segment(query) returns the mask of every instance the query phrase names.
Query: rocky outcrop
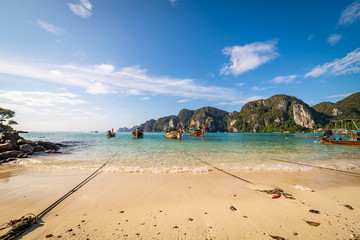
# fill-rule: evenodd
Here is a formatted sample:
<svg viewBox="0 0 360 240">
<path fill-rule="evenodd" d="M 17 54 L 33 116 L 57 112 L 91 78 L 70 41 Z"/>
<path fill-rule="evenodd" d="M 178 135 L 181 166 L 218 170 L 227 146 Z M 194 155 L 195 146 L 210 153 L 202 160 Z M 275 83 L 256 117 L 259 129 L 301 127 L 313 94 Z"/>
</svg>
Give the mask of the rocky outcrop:
<svg viewBox="0 0 360 240">
<path fill-rule="evenodd" d="M 61 144 L 57 144 L 50 142 L 46 142 L 42 141 L 36 142 L 29 140 L 27 140 L 19 136 L 18 132 L 14 131 L 5 131 L 1 133 L 0 140 L 0 164 L 6 162 L 19 158 L 26 157 L 36 152 L 44 152 L 48 151 L 50 153 L 59 153 L 58 151 Z"/>
</svg>

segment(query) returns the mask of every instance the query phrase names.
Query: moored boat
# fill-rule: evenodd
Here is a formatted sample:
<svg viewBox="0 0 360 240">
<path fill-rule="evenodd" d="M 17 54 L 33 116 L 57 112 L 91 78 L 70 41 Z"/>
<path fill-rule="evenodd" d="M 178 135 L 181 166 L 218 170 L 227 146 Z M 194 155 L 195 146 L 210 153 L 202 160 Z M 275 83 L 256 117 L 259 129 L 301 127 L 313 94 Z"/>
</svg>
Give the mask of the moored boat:
<svg viewBox="0 0 360 240">
<path fill-rule="evenodd" d="M 343 145 L 354 146 L 360 146 L 360 130 L 354 131 L 348 131 L 348 133 L 347 134 L 335 135 L 332 134 L 332 130 L 326 130 L 321 138 L 321 142 L 325 144 Z"/>
<path fill-rule="evenodd" d="M 183 129 L 182 131 L 182 126 L 180 123 L 180 129 L 177 129 L 173 127 L 167 127 L 164 137 L 169 138 L 175 138 L 180 139 L 182 137 Z"/>
<path fill-rule="evenodd" d="M 189 136 L 201 136 L 199 137 L 203 136 L 203 135 L 205 132 L 205 126 L 206 125 L 202 124 L 202 128 L 199 130 L 200 129 L 194 130 L 190 130 L 189 132 Z"/>
<path fill-rule="evenodd" d="M 143 138 L 143 130 L 136 128 L 132 133 L 133 137 L 136 138 Z"/>
<path fill-rule="evenodd" d="M 115 137 L 116 135 L 116 134 L 112 128 L 111 132 L 109 129 L 106 136 L 108 138 Z"/>
</svg>

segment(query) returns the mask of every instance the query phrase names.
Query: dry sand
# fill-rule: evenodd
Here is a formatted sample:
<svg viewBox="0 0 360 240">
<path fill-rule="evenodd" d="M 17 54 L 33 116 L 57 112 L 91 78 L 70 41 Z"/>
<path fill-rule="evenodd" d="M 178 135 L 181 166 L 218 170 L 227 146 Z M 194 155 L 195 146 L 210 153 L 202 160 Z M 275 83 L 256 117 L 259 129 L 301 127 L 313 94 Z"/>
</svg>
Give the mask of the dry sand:
<svg viewBox="0 0 360 240">
<path fill-rule="evenodd" d="M 101 173 L 57 206 L 41 219 L 41 223 L 23 235 L 20 239 L 228 239 L 277 239 L 270 236 L 277 236 L 286 239 L 353 239 L 360 234 L 360 177 L 318 170 L 312 171 L 230 171 L 234 175 L 252 182 L 247 183 L 233 176 L 216 170 L 207 173 L 147 174 L 125 174 Z M 80 172 L 45 170 L 16 170 L 3 168 L 0 172 L 0 224 L 28 213 L 39 213 L 77 184 L 90 173 Z M 272 196 L 255 190 L 280 188 L 294 196 L 295 200 L 282 198 L 272 199 Z M 296 185 L 312 188 L 314 192 L 295 189 Z M 318 227 L 308 225 L 305 221 L 320 222 Z M 319 210 L 320 214 L 309 213 L 309 209 Z M 355 210 L 351 210 L 343 205 L 351 205 Z"/>
</svg>

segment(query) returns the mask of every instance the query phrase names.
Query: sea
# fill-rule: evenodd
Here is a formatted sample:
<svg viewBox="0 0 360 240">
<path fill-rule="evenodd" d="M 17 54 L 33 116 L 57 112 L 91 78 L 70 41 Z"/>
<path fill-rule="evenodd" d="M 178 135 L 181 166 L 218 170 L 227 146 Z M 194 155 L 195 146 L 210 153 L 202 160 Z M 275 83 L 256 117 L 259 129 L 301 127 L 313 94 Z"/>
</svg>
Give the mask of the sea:
<svg viewBox="0 0 360 240">
<path fill-rule="evenodd" d="M 144 138 L 134 139 L 131 133 L 118 133 L 112 138 L 106 138 L 106 132 L 91 133 L 79 132 L 31 132 L 20 134 L 26 139 L 37 141 L 47 141 L 64 144 L 59 154 L 50 154 L 38 153 L 11 163 L 14 166 L 31 168 L 69 170 L 93 171 L 108 161 L 102 171 L 120 173 L 182 173 L 186 172 L 201 173 L 212 171 L 216 168 L 227 170 L 235 170 L 254 171 L 258 170 L 273 171 L 279 170 L 298 171 L 310 171 L 322 167 L 352 171 L 360 171 L 360 148 L 356 146 L 349 146 L 327 145 L 319 143 L 319 138 L 312 138 L 320 135 L 301 133 L 295 134 L 273 133 L 207 133 L 202 137 L 194 137 L 184 134 L 181 140 L 164 138 L 164 133 L 144 133 Z"/>
</svg>

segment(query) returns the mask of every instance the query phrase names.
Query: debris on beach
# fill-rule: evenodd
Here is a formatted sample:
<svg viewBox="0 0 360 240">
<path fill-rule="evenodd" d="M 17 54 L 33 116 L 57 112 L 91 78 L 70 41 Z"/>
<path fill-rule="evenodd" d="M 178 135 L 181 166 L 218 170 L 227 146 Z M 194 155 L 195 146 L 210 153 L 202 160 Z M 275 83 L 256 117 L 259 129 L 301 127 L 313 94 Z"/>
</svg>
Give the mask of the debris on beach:
<svg viewBox="0 0 360 240">
<path fill-rule="evenodd" d="M 320 214 L 320 211 L 312 209 L 310 209 L 309 212 L 316 214 Z"/>
<path fill-rule="evenodd" d="M 271 235 L 269 234 L 270 237 L 277 240 L 285 240 L 285 238 L 278 236 Z"/>
<path fill-rule="evenodd" d="M 231 206 L 230 209 L 232 211 L 238 211 L 236 210 L 238 209 L 233 206 Z"/>
<path fill-rule="evenodd" d="M 354 209 L 352 206 L 348 205 L 344 205 L 345 207 L 351 210 L 355 210 Z"/>
<path fill-rule="evenodd" d="M 303 186 L 299 185 L 297 185 L 294 187 L 298 190 L 306 191 L 315 192 L 314 190 L 308 187 Z"/>
<path fill-rule="evenodd" d="M 255 191 L 263 192 L 267 194 L 273 194 L 272 199 L 276 199 L 281 197 L 282 196 L 287 199 L 291 199 L 294 200 L 296 199 L 292 196 L 293 195 L 285 192 L 283 191 L 285 190 L 278 188 L 274 188 L 276 189 L 268 190 L 257 190 Z"/>
<path fill-rule="evenodd" d="M 308 221 L 304 220 L 308 225 L 317 227 L 318 226 L 321 224 L 318 222 Z"/>
</svg>

